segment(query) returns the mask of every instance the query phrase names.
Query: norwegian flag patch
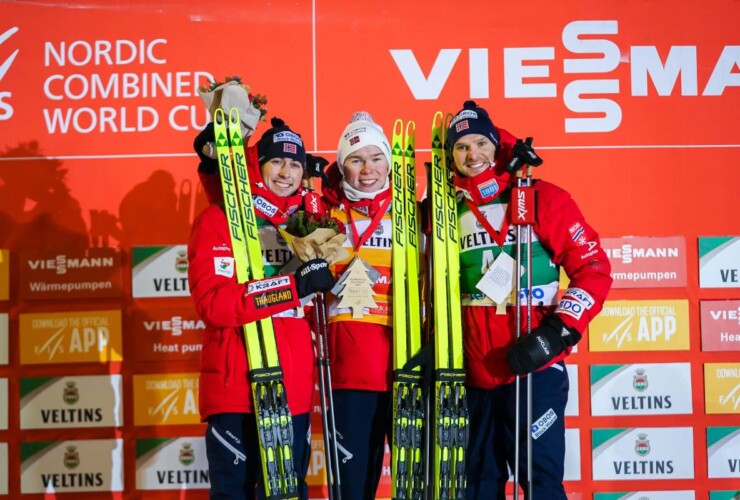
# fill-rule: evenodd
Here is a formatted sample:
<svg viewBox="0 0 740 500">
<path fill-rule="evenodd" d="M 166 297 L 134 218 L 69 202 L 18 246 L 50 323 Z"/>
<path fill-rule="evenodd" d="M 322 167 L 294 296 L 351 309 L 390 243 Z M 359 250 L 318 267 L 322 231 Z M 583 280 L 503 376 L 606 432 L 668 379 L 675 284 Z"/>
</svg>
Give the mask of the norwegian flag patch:
<svg viewBox="0 0 740 500">
<path fill-rule="evenodd" d="M 360 140 L 359 134 L 355 136 L 350 138 L 349 140 L 349 144 L 352 145 L 353 145 L 359 142 Z"/>
<path fill-rule="evenodd" d="M 456 127 L 456 132 L 460 132 L 461 131 L 469 128 L 469 124 L 468 120 L 463 120 L 456 124 L 455 129 Z"/>
<path fill-rule="evenodd" d="M 284 143 L 283 147 L 283 151 L 288 153 L 297 154 L 297 148 L 295 144 L 289 143 Z"/>
</svg>

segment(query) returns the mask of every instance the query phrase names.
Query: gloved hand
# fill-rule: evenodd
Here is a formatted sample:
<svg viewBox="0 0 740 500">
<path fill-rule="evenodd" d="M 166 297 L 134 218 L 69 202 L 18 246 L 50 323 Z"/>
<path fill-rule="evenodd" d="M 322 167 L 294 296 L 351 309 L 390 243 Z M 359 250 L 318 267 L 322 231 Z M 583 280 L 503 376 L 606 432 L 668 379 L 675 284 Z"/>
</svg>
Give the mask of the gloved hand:
<svg viewBox="0 0 740 500">
<path fill-rule="evenodd" d="M 324 185 L 328 184 L 329 180 L 324 171 L 324 169 L 330 162 L 324 158 L 320 156 L 316 156 L 311 154 L 306 154 L 306 173 L 308 177 L 319 177 Z"/>
<path fill-rule="evenodd" d="M 329 269 L 329 265 L 326 260 L 317 258 L 309 261 L 301 265 L 294 274 L 296 282 L 296 286 L 299 297 L 303 298 L 313 293 L 320 292 L 326 292 L 332 289 L 335 283 L 335 279 Z"/>
<path fill-rule="evenodd" d="M 219 167 L 216 155 L 215 144 L 215 134 L 213 122 L 209 122 L 203 130 L 195 138 L 193 146 L 200 159 L 200 163 L 198 168 L 198 172 L 209 175 L 217 173 Z"/>
<path fill-rule="evenodd" d="M 513 372 L 518 375 L 530 373 L 546 365 L 568 347 L 573 346 L 581 339 L 581 334 L 576 330 L 565 325 L 559 317 L 554 314 L 545 318 L 543 322 L 529 334 L 522 337 L 506 352 L 507 360 Z"/>
<path fill-rule="evenodd" d="M 534 167 L 540 166 L 543 162 L 543 161 L 535 152 L 532 146 L 533 138 L 531 137 L 527 137 L 525 142 L 518 138 L 512 149 L 512 156 L 505 169 L 510 173 L 514 173 L 525 165 L 530 165 Z"/>
<path fill-rule="evenodd" d="M 415 367 L 419 367 L 422 378 L 422 394 L 426 397 L 434 381 L 434 369 L 435 365 L 434 354 L 434 335 L 432 335 L 428 341 L 418 352 L 408 359 L 401 369 L 401 371 L 411 373 Z"/>
</svg>

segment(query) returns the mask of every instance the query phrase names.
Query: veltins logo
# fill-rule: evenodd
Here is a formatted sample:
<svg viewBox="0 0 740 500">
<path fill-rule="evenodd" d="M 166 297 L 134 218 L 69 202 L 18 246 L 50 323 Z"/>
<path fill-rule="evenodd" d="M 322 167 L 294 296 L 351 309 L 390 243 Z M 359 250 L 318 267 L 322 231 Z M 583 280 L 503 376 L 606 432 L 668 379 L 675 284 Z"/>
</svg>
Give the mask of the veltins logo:
<svg viewBox="0 0 740 500">
<path fill-rule="evenodd" d="M 0 64 L 0 121 L 10 120 L 14 113 L 14 109 L 10 102 L 13 94 L 9 91 L 5 90 L 5 85 L 2 85 L 2 81 L 13 63 L 20 50 L 21 49 L 7 50 L 9 44 L 5 44 L 13 35 L 19 31 L 19 27 L 13 27 L 0 34 L 0 60 L 3 60 Z"/>
<path fill-rule="evenodd" d="M 0 301 L 5 301 L 9 300 L 9 275 L 10 271 L 9 260 L 9 251 L 6 249 L 0 249 Z"/>
<path fill-rule="evenodd" d="M 68 381 L 63 389 L 62 394 L 63 401 L 69 405 L 73 405 L 79 401 L 79 391 L 76 385 L 76 381 Z"/>
<path fill-rule="evenodd" d="M 740 288 L 740 237 L 700 237 L 698 242 L 700 263 L 699 278 L 701 288 Z"/>
<path fill-rule="evenodd" d="M 701 301 L 701 327 L 702 351 L 740 351 L 740 300 L 721 300 Z"/>
<path fill-rule="evenodd" d="M 589 327 L 589 347 L 591 351 L 638 351 L 689 350 L 689 328 L 688 301 L 682 300 L 650 301 L 607 301 L 599 315 L 594 319 Z"/>
<path fill-rule="evenodd" d="M 593 480 L 681 479 L 690 479 L 694 477 L 693 442 L 693 429 L 689 427 L 679 428 L 602 429 L 592 429 Z"/>
<path fill-rule="evenodd" d="M 613 283 L 612 288 L 639 288 L 682 287 L 686 286 L 686 260 L 685 239 L 681 236 L 673 237 L 637 237 L 601 238 L 602 246 L 610 260 Z"/>
<path fill-rule="evenodd" d="M 590 366 L 591 382 L 591 410 L 593 416 L 636 415 L 692 414 L 691 376 L 689 363 L 649 363 L 647 364 L 619 365 L 594 365 Z"/>
<path fill-rule="evenodd" d="M 78 467 L 80 463 L 79 454 L 75 445 L 68 445 L 64 454 L 64 466 L 69 469 L 74 469 Z"/>
<path fill-rule="evenodd" d="M 132 265 L 133 296 L 137 298 L 144 297 L 169 297 L 190 296 L 187 275 L 188 264 L 186 245 L 176 245 L 174 246 L 159 246 L 133 247 L 132 252 L 133 267 Z"/>
<path fill-rule="evenodd" d="M 136 487 L 141 490 L 206 489 L 210 488 L 210 482 L 205 447 L 205 439 L 201 437 L 142 439 L 136 440 Z"/>
<path fill-rule="evenodd" d="M 117 310 L 108 311 L 92 311 L 61 313 L 45 313 L 19 314 L 20 359 L 22 364 L 65 363 L 73 363 L 94 362 L 103 363 L 122 360 L 121 312 Z"/>
<path fill-rule="evenodd" d="M 708 478 L 740 478 L 740 457 L 738 457 L 738 451 L 740 448 L 740 427 L 707 427 L 707 436 Z"/>
<path fill-rule="evenodd" d="M 123 491 L 123 441 L 119 439 L 98 439 L 51 442 L 24 442 L 20 443 L 21 465 L 21 494 L 39 493 L 48 493 L 109 491 L 116 492 Z"/>
<path fill-rule="evenodd" d="M 637 439 L 635 443 L 635 451 L 638 456 L 642 457 L 647 456 L 650 452 L 650 443 L 647 434 L 643 433 L 637 435 Z"/>
<path fill-rule="evenodd" d="M 740 414 L 740 363 L 707 363 L 704 365 L 705 397 L 706 414 Z"/>
<path fill-rule="evenodd" d="M 120 427 L 123 423 L 122 396 L 122 376 L 118 374 L 106 375 L 63 377 L 23 378 L 20 381 L 20 425 L 22 429 Z"/>
<path fill-rule="evenodd" d="M 200 423 L 197 403 L 199 375 L 195 373 L 182 373 L 178 374 L 166 374 L 134 375 L 134 425 L 162 425 L 195 424 Z"/>
</svg>

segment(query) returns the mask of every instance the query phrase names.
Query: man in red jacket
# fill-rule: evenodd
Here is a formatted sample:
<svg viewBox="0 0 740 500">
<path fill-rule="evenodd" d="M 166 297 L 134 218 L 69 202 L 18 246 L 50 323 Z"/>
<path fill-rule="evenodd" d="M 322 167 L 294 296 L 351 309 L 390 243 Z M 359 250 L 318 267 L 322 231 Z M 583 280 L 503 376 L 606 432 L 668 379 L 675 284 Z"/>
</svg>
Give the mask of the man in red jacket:
<svg viewBox="0 0 740 500">
<path fill-rule="evenodd" d="M 569 193 L 541 179 L 534 182 L 537 218 L 532 227 L 532 260 L 527 271 L 531 275 L 533 313 L 531 334 L 526 334 L 526 309 L 522 306 L 521 325 L 516 325 L 515 279 L 493 290 L 481 283 L 485 273 L 494 266 L 513 271 L 517 232 L 511 224 L 511 194 L 515 179 L 505 168 L 514 154 L 531 160 L 533 152 L 526 144 L 515 145 L 514 136 L 494 126 L 487 111 L 468 100 L 450 123 L 447 141 L 457 169 L 456 183 L 461 195 L 458 206 L 464 345 L 470 417 L 470 437 L 467 451 L 468 499 L 505 499 L 505 486 L 509 476 L 507 466 L 514 470 L 515 440 L 519 440 L 521 485 L 527 486 L 526 384 L 521 383 L 520 436 L 515 436 L 516 376 L 527 374 L 532 377 L 533 439 L 531 482 L 533 499 L 566 499 L 563 486 L 565 443 L 564 413 L 569 385 L 564 359 L 581 337 L 591 319 L 599 313 L 611 284 L 610 265 L 596 233 L 587 223 Z M 557 298 L 560 266 L 571 281 L 561 300 Z M 522 280 L 522 305 L 526 305 L 526 275 Z"/>
<path fill-rule="evenodd" d="M 281 268 L 291 259 L 292 254 L 277 231 L 292 213 L 302 207 L 304 192 L 300 185 L 307 159 L 303 142 L 282 120 L 272 118 L 272 128 L 265 132 L 256 146 L 247 150 L 248 169 L 262 251 L 266 280 L 237 283 L 234 259 L 221 192 L 217 163 L 208 153 L 214 149 L 207 145 L 214 140 L 213 124 L 209 125 L 195 140 L 195 148 L 201 160 L 199 171 L 203 185 L 212 203 L 194 221 L 188 247 L 190 291 L 197 311 L 206 324 L 201 355 L 199 406 L 202 421 L 207 421 L 206 442 L 212 498 L 255 498 L 256 485 L 263 492 L 261 462 L 242 325 L 262 319 L 272 317 L 289 406 L 293 420 L 293 459 L 299 480 L 300 499 L 308 499 L 308 490 L 305 482 L 310 456 L 310 424 L 315 378 L 315 360 L 309 325 L 303 316 L 300 299 L 315 292 L 328 290 L 335 284 L 326 260 L 316 259 L 305 264 L 294 274 L 280 275 Z M 266 303 L 256 299 L 265 292 L 259 281 L 267 283 L 284 300 Z"/>
<path fill-rule="evenodd" d="M 331 266 L 341 286 L 348 274 L 371 277 L 353 308 L 344 288 L 328 296 L 328 324 L 335 417 L 339 451 L 339 464 L 343 499 L 374 499 L 382 471 L 386 437 L 391 439 L 392 403 L 391 390 L 392 386 L 391 349 L 392 344 L 391 233 L 390 146 L 382 129 L 366 111 L 354 114 L 339 140 L 337 162 L 328 168 L 330 183 L 323 189 L 324 201 L 331 215 L 344 223 L 347 229 L 347 240 L 344 245 L 348 252 L 348 258 Z"/>
</svg>

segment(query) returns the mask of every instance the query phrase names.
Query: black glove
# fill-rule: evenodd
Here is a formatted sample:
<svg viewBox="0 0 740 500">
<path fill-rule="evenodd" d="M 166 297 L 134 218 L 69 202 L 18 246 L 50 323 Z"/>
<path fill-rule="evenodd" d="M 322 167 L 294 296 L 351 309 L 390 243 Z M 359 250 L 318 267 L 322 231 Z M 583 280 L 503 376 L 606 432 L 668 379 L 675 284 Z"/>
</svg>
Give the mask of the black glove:
<svg viewBox="0 0 740 500">
<path fill-rule="evenodd" d="M 309 261 L 303 264 L 296 270 L 295 274 L 296 286 L 299 297 L 303 298 L 313 293 L 320 292 L 326 292 L 332 289 L 335 283 L 335 280 L 329 268 L 329 265 L 326 260 L 317 258 Z"/>
<path fill-rule="evenodd" d="M 540 166 L 543 162 L 543 161 L 535 152 L 532 146 L 533 137 L 528 137 L 525 142 L 518 138 L 512 149 L 512 156 L 506 168 L 507 172 L 514 173 L 525 165 L 530 165 L 534 167 Z"/>
<path fill-rule="evenodd" d="M 420 367 L 422 379 L 422 392 L 425 398 L 433 383 L 435 362 L 434 357 L 434 336 L 432 335 L 426 344 L 424 344 L 420 350 L 410 358 L 406 362 L 401 369 L 402 372 L 411 373 L 415 367 Z"/>
<path fill-rule="evenodd" d="M 322 180 L 322 184 L 326 185 L 330 182 L 324 171 L 324 169 L 329 163 L 329 161 L 322 157 L 310 154 L 306 154 L 306 173 L 308 177 L 318 177 Z"/>
<path fill-rule="evenodd" d="M 522 337 L 507 351 L 506 356 L 509 364 L 513 372 L 518 375 L 530 373 L 546 365 L 568 347 L 574 346 L 581 338 L 581 334 L 576 330 L 565 325 L 557 315 L 552 315 L 545 318 L 543 322 L 529 334 Z"/>
<path fill-rule="evenodd" d="M 217 160 L 207 155 L 204 149 L 215 148 L 215 136 L 214 126 L 213 122 L 209 122 L 204 129 L 196 137 L 193 145 L 195 151 L 201 160 L 198 168 L 198 172 L 210 175 L 215 174 L 218 170 L 219 165 Z M 215 155 L 215 149 L 213 154 Z"/>
</svg>

